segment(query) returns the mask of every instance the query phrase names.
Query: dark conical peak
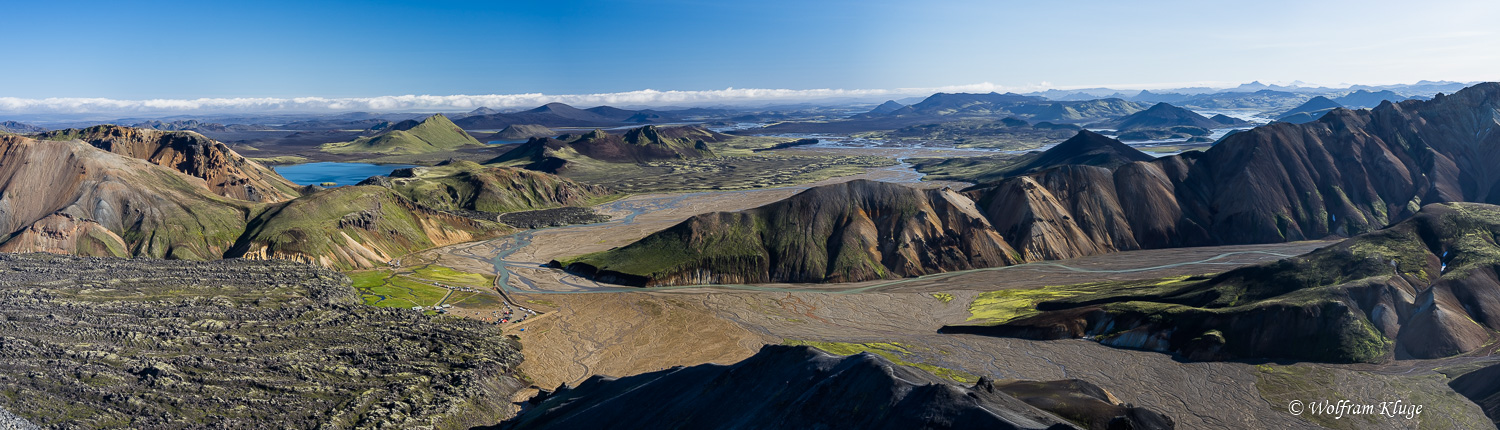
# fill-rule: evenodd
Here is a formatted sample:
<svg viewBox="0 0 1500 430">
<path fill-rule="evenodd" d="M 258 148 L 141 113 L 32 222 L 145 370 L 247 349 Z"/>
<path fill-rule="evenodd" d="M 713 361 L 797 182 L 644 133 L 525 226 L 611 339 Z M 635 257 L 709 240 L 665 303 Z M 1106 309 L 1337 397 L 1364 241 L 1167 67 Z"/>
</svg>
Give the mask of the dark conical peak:
<svg viewBox="0 0 1500 430">
<path fill-rule="evenodd" d="M 408 120 L 401 121 L 392 125 L 388 128 L 388 131 L 402 131 L 409 130 L 418 126 L 421 123 L 415 120 L 408 119 Z"/>
<path fill-rule="evenodd" d="M 1026 170 L 1036 171 L 1063 165 L 1089 165 L 1110 168 L 1136 161 L 1149 161 L 1156 158 L 1114 139 L 1088 130 L 1081 130 L 1077 135 L 1045 151 L 1035 160 L 1028 164 Z"/>
<path fill-rule="evenodd" d="M 1148 112 L 1159 114 L 1166 113 L 1174 113 L 1187 112 L 1187 110 L 1170 104 L 1165 102 L 1160 102 L 1145 110 Z"/>
<path fill-rule="evenodd" d="M 578 109 L 566 104 L 558 102 L 552 102 L 533 109 L 527 112 L 539 113 L 563 111 L 573 111 Z"/>
</svg>

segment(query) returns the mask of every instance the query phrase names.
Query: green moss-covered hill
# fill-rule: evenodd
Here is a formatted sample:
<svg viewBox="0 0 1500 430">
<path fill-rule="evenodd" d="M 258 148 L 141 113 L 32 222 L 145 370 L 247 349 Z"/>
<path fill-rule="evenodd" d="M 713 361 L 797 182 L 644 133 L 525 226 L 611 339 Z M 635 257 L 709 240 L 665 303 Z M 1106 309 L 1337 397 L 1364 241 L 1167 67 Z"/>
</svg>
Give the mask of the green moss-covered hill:
<svg viewBox="0 0 1500 430">
<path fill-rule="evenodd" d="M 639 163 L 662 160 L 695 159 L 715 156 L 708 143 L 726 140 L 726 136 L 695 126 L 667 127 L 645 126 L 617 135 L 598 130 L 580 135 L 565 135 L 554 138 L 534 138 L 489 162 L 522 167 L 532 170 L 555 173 L 567 170 L 574 164 L 595 162 L 614 163 Z"/>
<path fill-rule="evenodd" d="M 702 214 L 624 247 L 557 262 L 552 264 L 608 282 L 645 286 L 771 282 L 834 282 L 906 277 L 944 271 L 996 266 L 1016 262 L 1014 252 L 964 197 L 948 189 L 921 190 L 889 183 L 858 180 L 845 183 L 816 187 L 779 202 L 746 211 Z"/>
<path fill-rule="evenodd" d="M 490 237 L 510 231 L 500 224 L 463 217 L 426 208 L 399 195 L 391 189 L 375 186 L 353 186 L 323 190 L 298 199 L 267 207 L 248 221 L 246 230 L 226 256 L 262 259 L 287 259 L 307 262 L 327 267 L 348 268 L 375 267 L 413 251 Z"/>
<path fill-rule="evenodd" d="M 583 184 L 554 175 L 510 167 L 486 166 L 467 161 L 455 161 L 435 167 L 420 167 L 401 171 L 401 177 L 375 178 L 365 183 L 385 185 L 405 197 L 424 206 L 445 211 L 464 210 L 497 213 L 589 204 L 609 194 L 609 190 L 598 186 Z"/>
<path fill-rule="evenodd" d="M 407 120 L 392 125 L 386 130 L 374 136 L 361 137 L 353 141 L 325 144 L 320 147 L 324 152 L 343 154 L 365 153 L 370 154 L 397 155 L 417 154 L 450 151 L 466 147 L 481 147 L 485 145 L 475 139 L 442 114 L 436 114 L 421 121 Z"/>
<path fill-rule="evenodd" d="M 1257 358 L 1291 359 L 1336 362 L 1377 362 L 1389 359 L 1421 359 L 1446 357 L 1466 353 L 1490 344 L 1500 327 L 1500 206 L 1472 203 L 1429 204 L 1411 218 L 1386 229 L 1366 233 L 1298 257 L 1234 270 L 1207 279 L 1191 279 L 1107 289 L 1037 304 L 1039 314 L 993 326 L 949 326 L 944 332 L 974 333 L 1042 339 L 1097 337 L 1102 344 L 1177 353 L 1198 360 Z"/>
</svg>

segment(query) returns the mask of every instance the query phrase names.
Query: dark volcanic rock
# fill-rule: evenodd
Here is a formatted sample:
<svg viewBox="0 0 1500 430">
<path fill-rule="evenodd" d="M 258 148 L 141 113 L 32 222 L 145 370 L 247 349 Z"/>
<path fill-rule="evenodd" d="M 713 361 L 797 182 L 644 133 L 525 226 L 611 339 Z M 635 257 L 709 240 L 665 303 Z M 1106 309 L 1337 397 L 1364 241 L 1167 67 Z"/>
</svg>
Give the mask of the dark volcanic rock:
<svg viewBox="0 0 1500 430">
<path fill-rule="evenodd" d="M 793 141 L 780 143 L 764 148 L 755 149 L 751 152 L 759 152 L 777 150 L 803 146 L 814 145 L 820 142 L 818 139 L 808 138 L 804 138 Z"/>
<path fill-rule="evenodd" d="M 494 423 L 511 410 L 505 399 L 520 385 L 511 372 L 521 359 L 517 346 L 493 327 L 477 321 L 430 317 L 405 309 L 376 308 L 363 305 L 346 277 L 336 272 L 284 261 L 227 260 L 210 262 L 65 257 L 46 254 L 0 254 L 0 381 L 0 406 L 43 426 L 66 428 L 165 428 L 464 427 Z"/>
<path fill-rule="evenodd" d="M 579 224 L 590 224 L 608 221 L 609 217 L 598 213 L 590 208 L 580 207 L 561 207 L 557 208 L 519 212 L 512 212 L 499 215 L 497 220 L 502 223 L 524 229 L 534 229 Z"/>
<path fill-rule="evenodd" d="M 1498 426 L 1500 426 L 1500 364 L 1491 364 L 1476 370 L 1456 377 L 1449 383 L 1450 387 L 1482 408 L 1487 416 Z"/>
<path fill-rule="evenodd" d="M 769 345 L 752 357 L 730 366 L 710 364 L 653 372 L 624 378 L 592 377 L 575 388 L 564 387 L 528 411 L 500 427 L 508 429 L 573 428 L 652 429 L 667 427 L 685 429 L 751 429 L 756 428 L 821 429 L 947 429 L 970 428 L 1018 429 L 1068 429 L 1076 426 L 1006 394 L 991 384 L 966 388 L 955 386 L 925 372 L 893 364 L 871 353 L 840 358 L 809 347 Z"/>
</svg>

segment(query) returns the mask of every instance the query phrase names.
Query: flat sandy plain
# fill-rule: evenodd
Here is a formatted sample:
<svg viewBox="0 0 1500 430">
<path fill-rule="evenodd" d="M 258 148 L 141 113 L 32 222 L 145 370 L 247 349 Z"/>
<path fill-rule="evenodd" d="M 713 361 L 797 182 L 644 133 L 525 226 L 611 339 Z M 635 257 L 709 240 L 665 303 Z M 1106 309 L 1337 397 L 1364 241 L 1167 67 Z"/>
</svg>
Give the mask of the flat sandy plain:
<svg viewBox="0 0 1500 430">
<path fill-rule="evenodd" d="M 734 362 L 750 356 L 763 345 L 790 342 L 834 343 L 852 349 L 880 349 L 905 361 L 969 377 L 1041 380 L 1080 378 L 1099 384 L 1122 400 L 1171 414 L 1181 428 L 1484 428 L 1492 426 L 1479 407 L 1449 390 L 1439 369 L 1493 360 L 1488 353 L 1450 359 L 1347 366 L 1300 363 L 1181 362 L 1164 353 L 1116 349 L 1085 340 L 1037 341 L 935 333 L 941 326 L 969 321 L 968 305 L 981 292 L 1113 280 L 1135 280 L 1212 273 L 1307 252 L 1332 242 L 1315 242 L 1137 251 L 898 280 L 843 284 L 771 284 L 642 290 L 600 284 L 540 266 L 549 260 L 622 246 L 699 213 L 747 209 L 789 197 L 807 186 L 758 190 L 633 196 L 595 208 L 614 217 L 609 223 L 528 231 L 500 239 L 439 248 L 405 258 L 410 261 L 431 262 L 469 272 L 498 275 L 511 302 L 542 313 L 519 324 L 505 324 L 506 333 L 520 337 L 525 358 L 521 368 L 538 388 L 579 383 L 591 375 L 625 376 L 677 366 Z M 1346 400 L 1362 404 L 1397 400 L 1425 405 L 1425 411 L 1413 420 L 1397 417 L 1298 417 L 1286 412 L 1289 401 Z M 919 182 L 911 171 L 898 166 L 809 185 L 860 179 L 884 180 L 925 187 L 965 185 L 960 183 Z M 458 315 L 484 318 L 495 310 L 466 306 Z"/>
</svg>

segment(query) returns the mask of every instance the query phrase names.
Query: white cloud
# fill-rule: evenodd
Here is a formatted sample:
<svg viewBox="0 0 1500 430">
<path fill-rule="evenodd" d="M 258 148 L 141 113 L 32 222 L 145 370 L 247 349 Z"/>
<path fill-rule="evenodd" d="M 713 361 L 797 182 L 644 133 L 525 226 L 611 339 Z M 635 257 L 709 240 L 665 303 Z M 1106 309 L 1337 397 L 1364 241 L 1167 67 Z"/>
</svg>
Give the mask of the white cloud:
<svg viewBox="0 0 1500 430">
<path fill-rule="evenodd" d="M 614 93 L 551 95 L 541 93 L 476 95 L 410 95 L 351 98 L 300 97 L 294 98 L 218 98 L 123 100 L 103 98 L 52 98 L 36 99 L 0 97 L 0 113 L 23 114 L 71 114 L 94 113 L 125 114 L 225 113 L 230 112 L 330 112 L 363 111 L 395 112 L 406 111 L 464 111 L 482 107 L 501 109 L 533 107 L 552 102 L 560 102 L 582 107 L 603 105 L 626 106 L 693 106 L 746 105 L 833 100 L 880 101 L 886 98 L 923 96 L 937 92 L 1031 91 L 1046 86 L 1009 87 L 986 83 L 967 85 L 927 88 L 876 89 L 729 89 L 704 91 L 674 91 L 644 90 Z"/>
</svg>

